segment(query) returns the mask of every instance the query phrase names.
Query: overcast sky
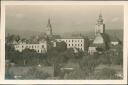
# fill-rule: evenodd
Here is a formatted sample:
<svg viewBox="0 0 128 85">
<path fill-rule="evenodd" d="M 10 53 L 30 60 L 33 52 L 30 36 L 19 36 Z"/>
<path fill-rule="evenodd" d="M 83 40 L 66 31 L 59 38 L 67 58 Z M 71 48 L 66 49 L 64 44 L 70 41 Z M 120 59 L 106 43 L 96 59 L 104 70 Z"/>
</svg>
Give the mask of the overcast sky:
<svg viewBox="0 0 128 85">
<path fill-rule="evenodd" d="M 123 29 L 123 6 L 115 5 L 116 6 L 108 5 L 95 6 L 89 5 L 91 6 L 83 5 L 60 5 L 56 6 L 48 5 L 35 6 L 29 5 L 15 6 L 11 5 L 13 6 L 6 6 L 6 29 L 21 30 L 27 30 L 38 31 L 43 32 L 46 27 L 48 19 L 49 18 L 50 18 L 53 29 L 53 30 L 55 33 L 66 32 L 83 31 L 87 31 L 94 30 L 96 22 L 96 18 L 97 19 L 100 12 L 100 10 L 103 16 L 105 25 L 106 25 L 106 29 Z"/>
</svg>

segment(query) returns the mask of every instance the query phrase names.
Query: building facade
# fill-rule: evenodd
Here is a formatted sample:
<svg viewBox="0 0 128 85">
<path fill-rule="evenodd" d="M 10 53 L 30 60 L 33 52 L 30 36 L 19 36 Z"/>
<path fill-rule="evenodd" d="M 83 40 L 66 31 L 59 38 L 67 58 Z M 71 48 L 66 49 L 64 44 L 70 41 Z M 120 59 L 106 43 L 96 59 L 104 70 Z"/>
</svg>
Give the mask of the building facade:
<svg viewBox="0 0 128 85">
<path fill-rule="evenodd" d="M 76 48 L 80 50 L 84 51 L 84 45 L 85 43 L 83 38 L 77 38 L 79 39 L 75 38 L 64 38 L 60 39 L 56 39 L 58 43 L 59 42 L 63 41 L 67 44 L 67 48 Z"/>
<path fill-rule="evenodd" d="M 97 52 L 95 46 L 90 46 L 88 52 L 91 56 L 92 55 L 96 52 Z"/>
<path fill-rule="evenodd" d="M 21 52 L 26 49 L 32 49 L 36 51 L 38 53 L 46 53 L 47 51 L 47 42 L 45 41 L 43 42 L 38 43 L 40 44 L 29 44 L 23 43 L 15 44 L 14 46 L 15 50 L 19 51 L 20 52 Z"/>
</svg>

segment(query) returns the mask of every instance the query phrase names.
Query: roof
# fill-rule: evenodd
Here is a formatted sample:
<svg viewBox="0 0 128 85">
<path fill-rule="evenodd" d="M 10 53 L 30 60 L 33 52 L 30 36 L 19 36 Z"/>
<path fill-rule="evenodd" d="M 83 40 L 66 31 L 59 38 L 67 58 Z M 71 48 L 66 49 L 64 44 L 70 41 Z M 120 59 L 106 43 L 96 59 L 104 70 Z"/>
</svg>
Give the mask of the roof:
<svg viewBox="0 0 128 85">
<path fill-rule="evenodd" d="M 104 43 L 104 39 L 102 35 L 100 34 L 98 34 L 95 38 L 93 42 L 93 44 L 103 44 Z"/>
<path fill-rule="evenodd" d="M 84 39 L 84 38 L 79 36 L 75 37 L 71 36 L 60 36 L 62 37 L 57 39 Z"/>
<path fill-rule="evenodd" d="M 93 50 L 96 51 L 96 47 L 89 47 L 89 50 Z"/>
</svg>

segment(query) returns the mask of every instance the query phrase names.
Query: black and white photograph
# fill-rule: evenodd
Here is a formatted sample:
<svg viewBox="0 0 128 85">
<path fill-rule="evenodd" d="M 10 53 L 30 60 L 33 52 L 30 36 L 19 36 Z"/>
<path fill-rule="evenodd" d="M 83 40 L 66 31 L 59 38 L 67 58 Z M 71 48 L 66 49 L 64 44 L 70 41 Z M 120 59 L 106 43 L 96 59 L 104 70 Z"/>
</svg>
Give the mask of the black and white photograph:
<svg viewBox="0 0 128 85">
<path fill-rule="evenodd" d="M 73 84 L 5 84 L 8 85 L 75 85 Z M 91 84 L 74 84 L 77 85 L 93 85 Z M 103 85 L 114 85 L 112 84 L 100 84 Z M 118 85 L 127 85 L 125 84 L 115 84 Z M 4 84 L 0 84 L 1 85 L 6 85 Z M 95 85 L 99 85 L 97 84 L 92 84 Z"/>
<path fill-rule="evenodd" d="M 124 7 L 121 5 L 7 5 L 5 8 L 5 79 L 8 80 L 49 80 L 121 80 L 124 78 L 123 71 L 123 41 L 124 19 Z"/>
</svg>

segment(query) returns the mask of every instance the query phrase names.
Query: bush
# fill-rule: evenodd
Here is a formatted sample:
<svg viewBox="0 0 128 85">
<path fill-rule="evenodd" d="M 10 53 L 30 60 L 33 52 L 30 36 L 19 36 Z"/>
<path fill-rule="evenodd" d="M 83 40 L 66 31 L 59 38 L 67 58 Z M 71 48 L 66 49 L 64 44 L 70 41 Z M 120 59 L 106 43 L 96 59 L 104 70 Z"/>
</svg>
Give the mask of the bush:
<svg viewBox="0 0 128 85">
<path fill-rule="evenodd" d="M 94 78 L 97 79 L 117 79 L 116 72 L 114 69 L 108 68 L 107 69 L 106 67 L 102 69 L 94 74 Z"/>
<path fill-rule="evenodd" d="M 32 67 L 34 68 L 32 68 L 27 72 L 28 73 L 24 75 L 24 79 L 46 79 L 51 76 L 47 73 L 40 70 L 37 70 L 39 69 Z"/>
<path fill-rule="evenodd" d="M 64 79 L 85 79 L 89 76 L 85 74 L 85 72 L 79 69 L 77 70 L 76 70 L 67 74 L 65 74 Z"/>
</svg>

